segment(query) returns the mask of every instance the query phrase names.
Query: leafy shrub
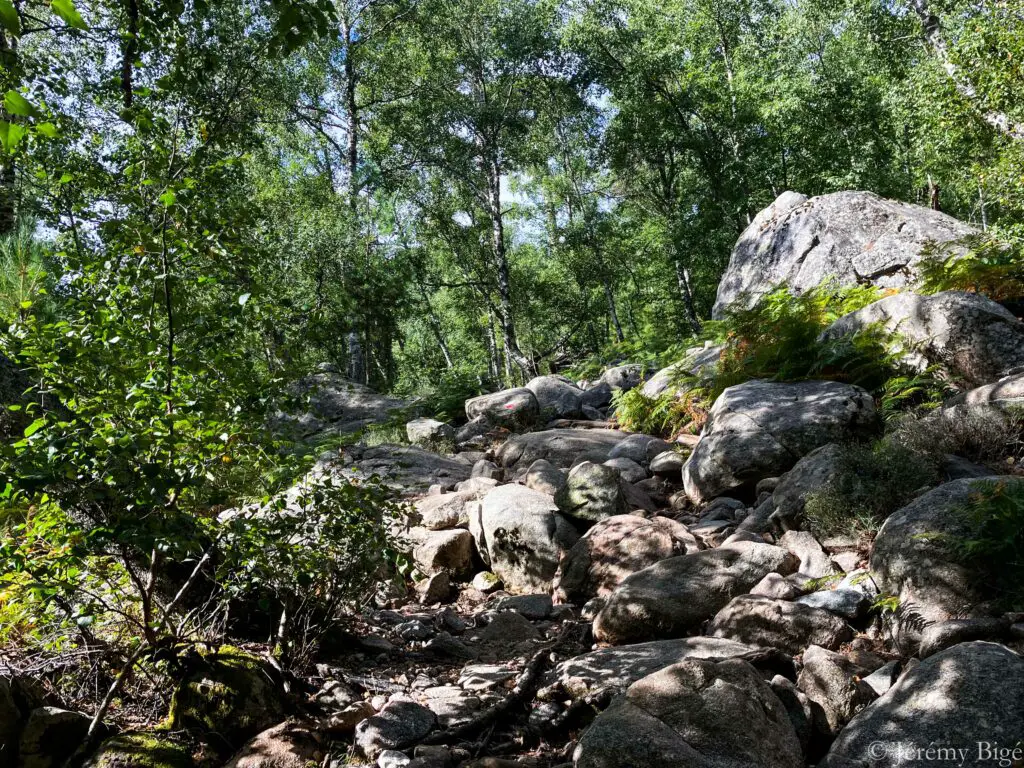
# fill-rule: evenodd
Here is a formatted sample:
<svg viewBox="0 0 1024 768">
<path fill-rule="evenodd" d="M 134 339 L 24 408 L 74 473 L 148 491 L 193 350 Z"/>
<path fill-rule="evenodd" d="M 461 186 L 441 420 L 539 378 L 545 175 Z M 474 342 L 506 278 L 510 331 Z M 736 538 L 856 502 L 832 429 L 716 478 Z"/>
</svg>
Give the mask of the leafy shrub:
<svg viewBox="0 0 1024 768">
<path fill-rule="evenodd" d="M 959 558 L 981 576 L 986 586 L 997 594 L 999 602 L 1009 610 L 1021 610 L 1024 606 L 1024 483 L 983 482 L 977 484 L 975 492 L 961 514 L 968 530 L 963 537 L 950 542 Z"/>
<path fill-rule="evenodd" d="M 917 453 L 929 455 L 937 462 L 946 454 L 952 454 L 996 468 L 1005 468 L 1008 460 L 1015 462 L 1024 458 L 1024 413 L 1018 410 L 1005 411 L 994 408 L 977 408 L 957 407 L 926 415 L 906 414 L 897 419 L 890 435 L 891 440 Z"/>
<path fill-rule="evenodd" d="M 626 430 L 647 434 L 669 437 L 677 434 L 693 421 L 693 412 L 688 408 L 686 399 L 678 397 L 674 391 L 670 390 L 653 397 L 645 395 L 640 387 L 626 391 L 618 390 L 613 392 L 613 406 L 617 423 Z"/>
<path fill-rule="evenodd" d="M 888 351 L 883 336 L 869 330 L 850 337 L 822 340 L 821 335 L 838 317 L 867 305 L 878 298 L 876 290 L 863 288 L 833 289 L 824 285 L 796 297 L 782 287 L 763 297 L 753 308 L 736 308 L 723 320 L 708 324 L 708 338 L 725 346 L 716 370 L 688 382 L 700 388 L 704 397 L 711 403 L 728 387 L 756 378 L 789 381 L 813 379 L 832 379 L 859 385 L 876 393 L 896 374 L 898 366 L 894 355 Z M 679 378 L 688 379 L 684 372 Z"/>
<path fill-rule="evenodd" d="M 983 294 L 997 301 L 1015 300 L 1024 297 L 1024 244 L 1018 241 L 1007 242 L 984 233 L 962 239 L 954 244 L 943 244 L 929 243 L 923 251 L 924 257 L 918 266 L 919 276 L 919 291 L 930 294 L 948 290 L 972 291 Z M 967 253 L 950 253 L 951 245 L 968 247 Z"/>
<path fill-rule="evenodd" d="M 938 479 L 937 464 L 931 457 L 890 441 L 882 440 L 873 445 L 851 445 L 843 447 L 841 463 L 837 475 L 821 488 L 806 495 L 804 514 L 808 527 L 820 536 L 839 534 L 855 534 L 875 531 L 888 516 L 914 498 L 922 487 L 935 483 Z"/>
</svg>

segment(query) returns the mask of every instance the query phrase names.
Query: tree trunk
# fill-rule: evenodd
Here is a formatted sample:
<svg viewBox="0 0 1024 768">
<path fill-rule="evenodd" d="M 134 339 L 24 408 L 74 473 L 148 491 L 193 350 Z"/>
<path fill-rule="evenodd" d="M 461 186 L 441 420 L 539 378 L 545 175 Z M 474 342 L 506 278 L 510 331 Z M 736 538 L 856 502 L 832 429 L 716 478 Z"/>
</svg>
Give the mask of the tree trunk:
<svg viewBox="0 0 1024 768">
<path fill-rule="evenodd" d="M 352 380 L 359 383 L 365 383 L 366 379 L 366 367 L 365 358 L 359 332 L 354 329 L 349 331 L 348 336 L 348 377 Z"/>
<path fill-rule="evenodd" d="M 500 165 L 493 151 L 485 151 L 484 155 L 487 166 L 488 196 L 488 211 L 491 221 L 492 246 L 497 274 L 500 316 L 505 354 L 525 374 L 530 370 L 530 364 L 519 348 L 515 329 L 510 274 L 506 249 L 500 191 L 501 170 Z"/>
<path fill-rule="evenodd" d="M 694 334 L 699 334 L 703 328 L 697 315 L 693 298 L 688 271 L 683 265 L 681 260 L 677 257 L 675 264 L 678 288 L 685 307 L 686 315 L 687 320 Z"/>
<path fill-rule="evenodd" d="M 617 342 L 624 342 L 624 333 L 618 317 L 614 296 L 609 282 L 606 278 L 603 282 L 604 290 L 608 305 L 609 315 L 616 334 Z"/>
<path fill-rule="evenodd" d="M 939 18 L 931 12 L 928 0 L 910 0 L 910 5 L 921 21 L 926 40 L 957 91 L 977 110 L 984 121 L 1001 133 L 1015 140 L 1024 140 L 1024 123 L 1016 121 L 1005 113 L 994 110 L 986 110 L 974 84 L 964 72 L 950 59 L 948 49 Z"/>
<path fill-rule="evenodd" d="M 12 233 L 17 226 L 17 204 L 16 167 L 14 159 L 9 153 L 0 151 L 0 236 Z M 0 66 L 9 73 L 17 71 L 17 57 L 16 40 L 8 40 L 6 33 L 0 32 Z M 13 122 L 16 118 L 8 113 L 0 103 L 0 119 L 7 122 Z M 12 81 L 4 83 L 8 87 L 12 87 L 16 84 Z"/>
</svg>

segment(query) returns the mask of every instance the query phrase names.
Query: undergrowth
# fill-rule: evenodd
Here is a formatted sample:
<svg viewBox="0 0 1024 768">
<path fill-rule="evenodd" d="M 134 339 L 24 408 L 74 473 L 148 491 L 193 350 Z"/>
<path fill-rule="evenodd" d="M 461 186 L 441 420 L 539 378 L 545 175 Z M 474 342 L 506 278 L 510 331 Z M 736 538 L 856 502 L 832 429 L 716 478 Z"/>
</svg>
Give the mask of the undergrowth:
<svg viewBox="0 0 1024 768">
<path fill-rule="evenodd" d="M 923 258 L 918 267 L 920 292 L 928 294 L 949 290 L 971 291 L 983 294 L 996 301 L 1012 301 L 1024 298 L 1024 244 L 1019 240 L 999 239 L 986 233 L 968 237 L 956 242 L 942 244 L 928 243 L 923 250 Z M 958 247 L 955 253 L 951 250 L 954 246 Z M 966 248 L 966 252 L 961 252 L 960 247 Z"/>
<path fill-rule="evenodd" d="M 807 527 L 819 537 L 840 534 L 859 534 L 863 532 L 874 532 L 888 516 L 914 498 L 923 487 L 933 484 L 939 480 L 938 463 L 933 457 L 888 440 L 881 440 L 872 445 L 853 444 L 843 447 L 838 472 L 822 487 L 809 493 L 806 497 L 804 515 Z"/>
<path fill-rule="evenodd" d="M 1024 606 L 1024 483 L 987 481 L 975 484 L 975 492 L 960 513 L 967 528 L 967 534 L 950 541 L 955 553 L 967 565 L 980 576 L 985 586 L 997 596 L 998 603 L 1007 610 L 1021 610 Z"/>
</svg>

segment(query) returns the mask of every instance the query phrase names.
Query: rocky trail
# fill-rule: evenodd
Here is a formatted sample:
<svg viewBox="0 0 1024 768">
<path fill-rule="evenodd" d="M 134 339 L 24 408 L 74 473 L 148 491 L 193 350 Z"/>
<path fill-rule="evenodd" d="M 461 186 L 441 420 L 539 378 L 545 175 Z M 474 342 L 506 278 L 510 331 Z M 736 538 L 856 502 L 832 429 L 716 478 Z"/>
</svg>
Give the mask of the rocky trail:
<svg viewBox="0 0 1024 768">
<path fill-rule="evenodd" d="M 844 445 L 879 438 L 885 430 L 878 403 L 866 390 L 841 381 L 747 381 L 727 388 L 715 401 L 700 434 L 668 441 L 615 428 L 611 393 L 638 387 L 651 396 L 677 386 L 672 371 L 698 372 L 716 364 L 721 350 L 709 345 L 654 375 L 636 364 L 610 368 L 595 382 L 574 382 L 555 374 L 466 402 L 462 427 L 422 418 L 407 423 L 408 444 L 354 445 L 322 457 L 310 477 L 379 478 L 408 504 L 393 530 L 421 576 L 414 588 L 354 617 L 326 659 L 305 678 L 288 680 L 252 657 L 222 655 L 183 680 L 171 703 L 170 729 L 212 731 L 235 751 L 231 768 L 299 768 L 307 764 L 493 768 L 512 766 L 770 768 L 908 766 L 932 748 L 969 750 L 965 765 L 1024 765 L 1024 615 L 1005 611 L 988 585 L 951 553 L 948 543 L 965 535 L 959 514 L 983 480 L 1011 488 L 1024 483 L 1012 461 L 998 470 L 963 456 L 946 455 L 938 481 L 921 488 L 873 534 L 817 535 L 804 523 L 805 500 L 842 471 Z M 843 334 L 867 323 L 899 326 L 910 365 L 944 365 L 958 374 L 964 390 L 926 417 L 934 435 L 981 415 L 1001 425 L 1024 400 L 1024 323 L 983 295 L 949 292 L 923 297 L 905 291 L 839 320 L 828 333 Z M 868 268 L 903 286 L 927 237 L 959 232 L 960 224 L 933 212 L 845 192 L 846 197 L 785 196 L 755 220 L 738 244 L 719 299 L 730 300 L 757 274 L 818 284 L 827 268 L 791 258 L 805 240 L 836 261 L 872 242 L 870 263 L 839 274 L 852 283 Z M 27 694 L 14 685 L 0 688 L 0 729 L 13 721 L 20 735 L 19 767 L 58 766 L 46 742 L 76 739 L 85 716 L 32 706 Z M 308 434 L 355 429 L 400 407 L 323 370 L 314 377 L 321 396 L 313 412 L 293 420 Z M 93 766 L 135 765 L 129 735 L 112 738 L 88 762 Z"/>
</svg>

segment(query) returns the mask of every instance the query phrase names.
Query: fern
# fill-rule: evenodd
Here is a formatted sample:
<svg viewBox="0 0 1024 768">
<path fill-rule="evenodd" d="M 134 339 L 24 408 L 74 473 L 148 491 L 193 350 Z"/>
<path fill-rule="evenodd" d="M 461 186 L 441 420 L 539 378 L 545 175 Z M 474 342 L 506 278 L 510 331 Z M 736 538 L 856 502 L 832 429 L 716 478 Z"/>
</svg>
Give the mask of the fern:
<svg viewBox="0 0 1024 768">
<path fill-rule="evenodd" d="M 1024 297 L 1024 245 L 1019 241 L 1001 241 L 987 234 L 969 236 L 953 243 L 942 244 L 928 243 L 923 252 L 923 258 L 918 267 L 920 292 L 929 294 L 947 290 L 957 290 L 981 293 L 997 301 L 1009 301 Z M 967 246 L 967 252 L 950 253 L 951 248 Z"/>
</svg>

